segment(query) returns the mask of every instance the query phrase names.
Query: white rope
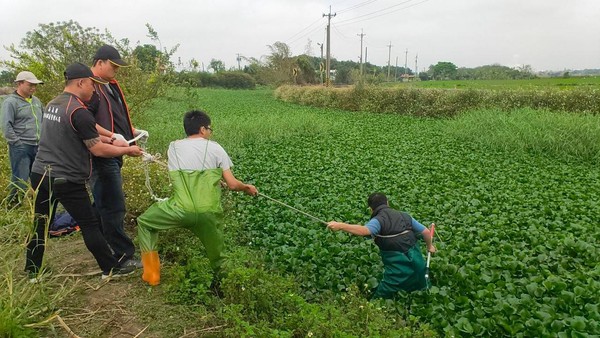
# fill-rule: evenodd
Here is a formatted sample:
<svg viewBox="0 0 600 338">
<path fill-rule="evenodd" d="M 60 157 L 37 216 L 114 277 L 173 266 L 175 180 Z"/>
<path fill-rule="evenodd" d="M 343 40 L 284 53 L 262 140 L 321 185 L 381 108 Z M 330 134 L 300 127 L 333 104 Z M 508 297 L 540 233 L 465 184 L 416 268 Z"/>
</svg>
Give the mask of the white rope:
<svg viewBox="0 0 600 338">
<path fill-rule="evenodd" d="M 316 217 L 298 209 L 278 200 L 259 192 L 258 195 L 266 198 L 272 201 L 284 206 L 288 208 L 304 215 L 314 220 L 323 224 L 328 225 L 328 223 Z"/>
<path fill-rule="evenodd" d="M 126 142 L 129 144 L 133 144 L 132 143 L 137 141 L 144 137 L 147 139 L 148 133 L 147 131 L 142 131 L 144 132 L 141 132 L 134 138 Z M 146 142 L 145 140 L 140 142 L 140 143 L 144 143 L 144 147 Z"/>
<path fill-rule="evenodd" d="M 159 152 L 153 155 L 145 151 L 146 149 L 146 142 L 147 138 L 143 139 L 142 140 L 142 136 L 146 136 L 146 133 L 140 133 L 137 137 L 127 142 L 131 143 L 140 140 L 139 145 L 142 150 L 142 161 L 144 170 L 145 178 L 145 185 L 154 201 L 159 202 L 167 200 L 169 198 L 161 198 L 156 195 L 153 190 L 150 182 L 149 163 L 152 162 L 156 163 L 166 168 L 168 168 L 167 164 L 159 160 L 161 156 Z"/>
</svg>

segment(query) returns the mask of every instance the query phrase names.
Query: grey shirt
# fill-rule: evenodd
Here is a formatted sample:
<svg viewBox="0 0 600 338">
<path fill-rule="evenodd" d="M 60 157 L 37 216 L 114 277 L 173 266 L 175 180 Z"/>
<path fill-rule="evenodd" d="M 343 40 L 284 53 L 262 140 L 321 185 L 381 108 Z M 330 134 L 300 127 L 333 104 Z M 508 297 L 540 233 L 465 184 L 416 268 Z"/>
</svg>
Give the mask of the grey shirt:
<svg viewBox="0 0 600 338">
<path fill-rule="evenodd" d="M 224 149 L 218 143 L 202 138 L 185 138 L 187 139 L 178 140 L 171 143 L 168 150 L 168 164 L 169 170 L 200 170 L 222 168 L 224 171 L 230 169 L 233 165 L 232 161 Z"/>
<path fill-rule="evenodd" d="M 2 116 L 2 128 L 3 134 L 9 144 L 14 145 L 22 143 L 30 145 L 38 145 L 41 132 L 43 109 L 42 103 L 38 98 L 34 96 L 30 99 L 25 99 L 15 92 L 6 96 L 2 104 L 0 113 Z"/>
</svg>

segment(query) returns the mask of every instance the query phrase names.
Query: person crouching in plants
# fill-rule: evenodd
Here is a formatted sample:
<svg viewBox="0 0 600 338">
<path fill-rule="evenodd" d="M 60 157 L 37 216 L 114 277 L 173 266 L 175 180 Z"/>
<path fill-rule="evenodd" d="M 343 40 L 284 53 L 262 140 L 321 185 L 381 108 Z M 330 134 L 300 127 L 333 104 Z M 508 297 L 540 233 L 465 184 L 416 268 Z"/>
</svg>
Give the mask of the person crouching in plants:
<svg viewBox="0 0 600 338">
<path fill-rule="evenodd" d="M 417 241 L 417 235 L 421 234 L 427 246 L 429 252 L 433 253 L 437 250 L 432 243 L 430 231 L 407 213 L 397 211 L 389 207 L 387 197 L 382 193 L 373 193 L 368 198 L 368 204 L 372 212 L 371 218 L 365 226 L 332 221 L 328 223 L 328 228 L 335 231 L 340 230 L 359 236 L 371 236 L 379 248 L 384 267 L 383 277 L 371 298 L 378 298 L 389 299 L 394 297 L 399 290 L 412 291 L 424 289 L 427 285 L 425 277 L 425 271 L 426 265 Z"/>
<path fill-rule="evenodd" d="M 229 190 L 242 191 L 249 195 L 255 196 L 258 192 L 255 186 L 244 183 L 235 178 L 231 170 L 233 165 L 227 153 L 218 143 L 209 140 L 212 134 L 211 119 L 205 112 L 195 110 L 185 113 L 183 123 L 187 138 L 171 142 L 168 151 L 168 162 L 169 174 L 173 187 L 173 195 L 165 201 L 155 203 L 138 218 L 138 237 L 142 254 L 143 273 L 142 279 L 152 285 L 158 285 L 160 281 L 160 264 L 157 248 L 157 231 L 178 228 L 187 228 L 202 241 L 215 276 L 214 286 L 222 276 L 221 267 L 225 259 L 223 252 L 224 244 L 222 223 L 223 211 L 221 200 L 221 179 L 225 182 Z"/>
</svg>

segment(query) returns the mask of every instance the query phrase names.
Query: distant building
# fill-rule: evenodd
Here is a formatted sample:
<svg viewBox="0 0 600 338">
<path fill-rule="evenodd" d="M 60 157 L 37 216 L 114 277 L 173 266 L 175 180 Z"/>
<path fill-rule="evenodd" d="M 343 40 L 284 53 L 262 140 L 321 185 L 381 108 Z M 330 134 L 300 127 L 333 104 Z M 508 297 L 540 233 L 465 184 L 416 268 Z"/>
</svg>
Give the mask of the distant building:
<svg viewBox="0 0 600 338">
<path fill-rule="evenodd" d="M 416 75 L 408 74 L 401 74 L 400 77 L 402 82 L 407 82 L 414 81 L 416 77 L 414 76 Z"/>
</svg>

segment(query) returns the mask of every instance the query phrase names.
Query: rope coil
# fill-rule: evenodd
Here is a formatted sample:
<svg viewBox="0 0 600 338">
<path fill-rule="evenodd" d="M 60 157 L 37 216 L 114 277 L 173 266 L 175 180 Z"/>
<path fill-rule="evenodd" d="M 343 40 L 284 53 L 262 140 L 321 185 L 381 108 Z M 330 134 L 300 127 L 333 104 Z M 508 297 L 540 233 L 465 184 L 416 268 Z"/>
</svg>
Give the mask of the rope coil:
<svg viewBox="0 0 600 338">
<path fill-rule="evenodd" d="M 156 195 L 153 190 L 151 185 L 150 178 L 149 165 L 151 162 L 156 163 L 160 165 L 165 168 L 168 168 L 168 164 L 160 160 L 161 156 L 160 152 L 153 155 L 150 153 L 146 152 L 147 137 L 139 137 L 143 134 L 139 134 L 137 138 L 130 141 L 131 142 L 139 140 L 139 145 L 142 150 L 142 160 L 145 177 L 145 185 L 154 201 L 159 202 L 167 200 L 169 198 L 161 198 Z"/>
</svg>

